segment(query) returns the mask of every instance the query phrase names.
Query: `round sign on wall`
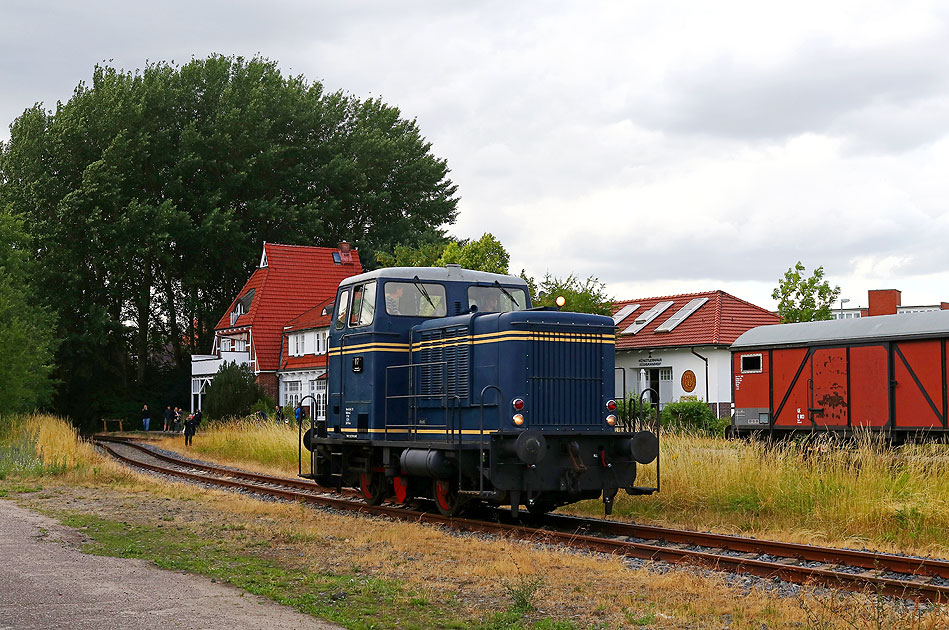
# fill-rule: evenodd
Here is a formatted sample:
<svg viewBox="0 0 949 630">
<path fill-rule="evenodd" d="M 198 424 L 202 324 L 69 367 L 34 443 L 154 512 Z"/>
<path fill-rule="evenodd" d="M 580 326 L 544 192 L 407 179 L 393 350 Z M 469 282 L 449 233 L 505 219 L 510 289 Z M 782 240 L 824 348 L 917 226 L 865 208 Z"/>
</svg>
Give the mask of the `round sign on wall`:
<svg viewBox="0 0 949 630">
<path fill-rule="evenodd" d="M 681 379 L 681 386 L 685 392 L 691 392 L 695 389 L 696 383 L 696 377 L 693 371 L 687 370 L 683 372 Z"/>
</svg>

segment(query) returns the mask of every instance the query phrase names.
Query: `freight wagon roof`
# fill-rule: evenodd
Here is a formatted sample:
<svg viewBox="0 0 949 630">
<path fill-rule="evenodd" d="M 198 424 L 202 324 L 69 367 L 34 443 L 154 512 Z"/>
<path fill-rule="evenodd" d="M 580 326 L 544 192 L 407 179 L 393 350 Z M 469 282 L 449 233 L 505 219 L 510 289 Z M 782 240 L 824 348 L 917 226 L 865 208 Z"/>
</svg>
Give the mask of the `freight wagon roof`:
<svg viewBox="0 0 949 630">
<path fill-rule="evenodd" d="M 827 345 L 837 343 L 852 343 L 880 339 L 891 339 L 935 337 L 949 336 L 949 310 L 846 319 L 764 326 L 751 329 L 740 336 L 730 348 L 734 350 L 748 348 L 808 345 L 812 344 Z"/>
</svg>

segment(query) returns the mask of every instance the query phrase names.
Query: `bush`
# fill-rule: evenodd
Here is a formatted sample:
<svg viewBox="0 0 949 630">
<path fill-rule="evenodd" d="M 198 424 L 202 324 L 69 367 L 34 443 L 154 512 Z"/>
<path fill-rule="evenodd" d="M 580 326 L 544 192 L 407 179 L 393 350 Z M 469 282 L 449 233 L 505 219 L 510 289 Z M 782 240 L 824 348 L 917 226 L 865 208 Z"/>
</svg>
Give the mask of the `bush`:
<svg viewBox="0 0 949 630">
<path fill-rule="evenodd" d="M 262 389 L 256 382 L 255 377 L 249 365 L 225 362 L 220 367 L 213 380 L 208 386 L 206 397 L 203 409 L 209 419 L 220 419 L 228 417 L 237 417 L 247 415 L 258 400 L 266 397 Z"/>
<path fill-rule="evenodd" d="M 617 416 L 621 423 L 630 428 L 636 426 L 649 425 L 653 423 L 655 419 L 655 407 L 648 401 L 642 401 L 636 396 L 631 396 L 625 400 L 617 400 Z"/>
<path fill-rule="evenodd" d="M 259 419 L 261 410 L 263 411 L 266 417 L 267 421 L 275 421 L 274 416 L 275 404 L 273 400 L 266 395 L 262 395 L 252 406 L 249 411 L 249 414 Z"/>
<path fill-rule="evenodd" d="M 717 418 L 706 403 L 702 401 L 690 401 L 686 402 L 670 403 L 663 408 L 661 415 L 662 428 L 691 430 L 718 436 L 723 436 L 726 428 L 731 424 L 728 418 Z"/>
</svg>

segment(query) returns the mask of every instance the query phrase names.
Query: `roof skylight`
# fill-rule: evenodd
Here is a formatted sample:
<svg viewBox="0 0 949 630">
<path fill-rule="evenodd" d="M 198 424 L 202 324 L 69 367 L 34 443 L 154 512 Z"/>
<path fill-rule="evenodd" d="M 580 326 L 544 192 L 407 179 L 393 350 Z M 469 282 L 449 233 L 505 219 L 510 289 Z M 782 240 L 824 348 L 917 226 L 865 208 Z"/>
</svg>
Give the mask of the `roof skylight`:
<svg viewBox="0 0 949 630">
<path fill-rule="evenodd" d="M 681 308 L 671 317 L 655 329 L 655 332 L 670 332 L 708 301 L 708 297 L 703 297 L 694 299 Z"/>
<path fill-rule="evenodd" d="M 620 333 L 624 335 L 628 334 L 633 335 L 639 332 L 666 310 L 673 305 L 674 301 L 664 301 L 657 304 L 647 311 L 638 317 L 634 323 Z"/>
<path fill-rule="evenodd" d="M 619 325 L 626 317 L 638 309 L 641 306 L 638 304 L 630 304 L 624 306 L 612 316 L 615 325 Z"/>
</svg>

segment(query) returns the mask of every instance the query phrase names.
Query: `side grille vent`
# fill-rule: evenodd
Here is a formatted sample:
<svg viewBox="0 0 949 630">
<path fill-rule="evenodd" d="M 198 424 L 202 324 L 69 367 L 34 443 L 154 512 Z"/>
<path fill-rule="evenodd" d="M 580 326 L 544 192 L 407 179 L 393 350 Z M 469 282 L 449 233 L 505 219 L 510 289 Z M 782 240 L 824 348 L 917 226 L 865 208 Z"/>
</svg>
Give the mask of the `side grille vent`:
<svg viewBox="0 0 949 630">
<path fill-rule="evenodd" d="M 470 377 L 470 345 L 467 325 L 423 332 L 420 337 L 421 347 L 413 356 L 413 363 L 420 365 L 416 370 L 418 381 L 417 393 L 422 397 L 441 398 L 445 396 L 453 397 L 457 396 L 466 401 L 469 395 Z"/>
</svg>

